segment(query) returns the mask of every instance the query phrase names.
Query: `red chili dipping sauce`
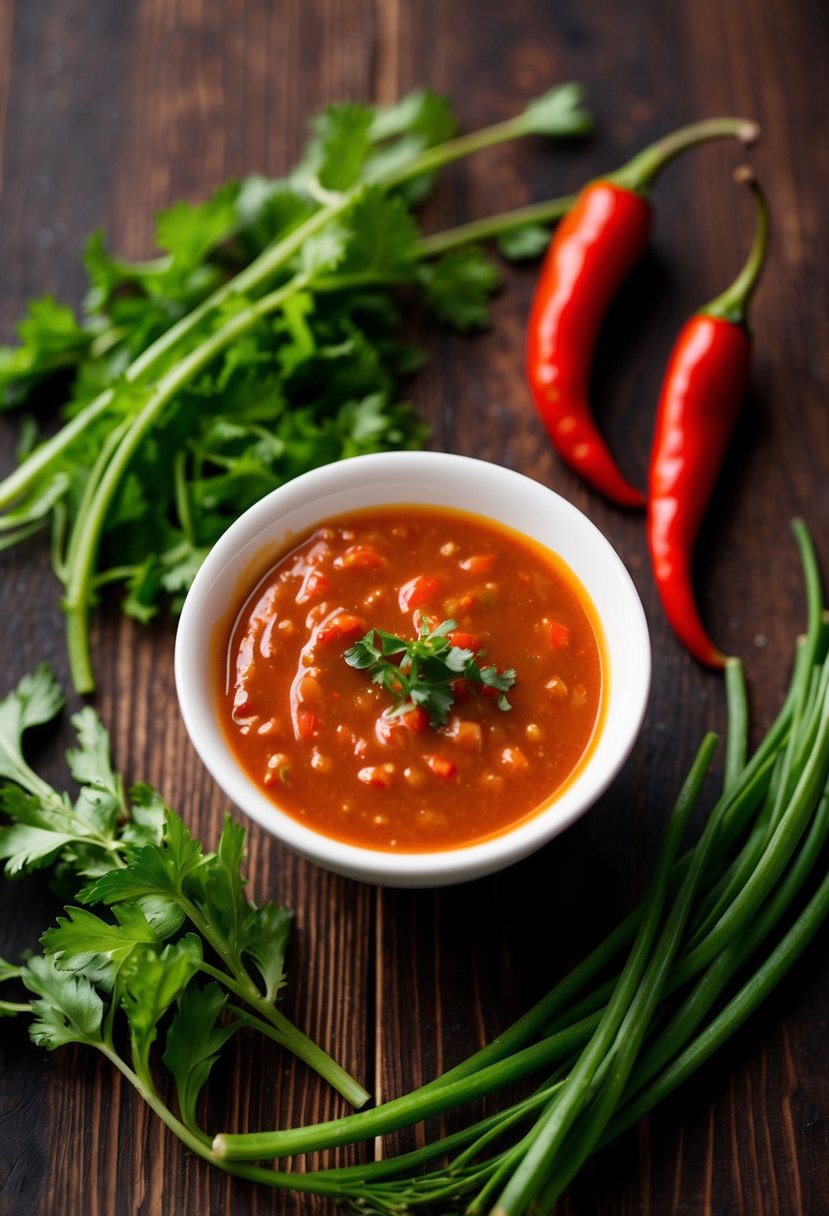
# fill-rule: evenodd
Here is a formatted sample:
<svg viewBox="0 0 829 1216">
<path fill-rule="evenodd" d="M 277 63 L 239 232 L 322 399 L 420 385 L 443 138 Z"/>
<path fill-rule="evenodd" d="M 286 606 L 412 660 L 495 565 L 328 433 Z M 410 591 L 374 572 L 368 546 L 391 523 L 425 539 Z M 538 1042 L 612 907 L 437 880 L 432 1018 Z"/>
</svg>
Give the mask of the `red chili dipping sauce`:
<svg viewBox="0 0 829 1216">
<path fill-rule="evenodd" d="M 452 849 L 495 836 L 526 818 L 570 780 L 589 751 L 601 718 L 603 673 L 601 629 L 587 595 L 571 571 L 550 551 L 482 518 L 446 509 L 403 506 L 371 509 L 327 521 L 283 554 L 249 594 L 231 625 L 217 636 L 215 655 L 222 724 L 232 750 L 243 770 L 282 810 L 306 825 L 342 842 L 381 850 L 415 852 Z M 456 623 L 447 636 L 452 646 L 470 652 L 479 668 L 515 671 L 515 682 L 506 694 L 510 708 L 500 708 L 498 691 L 458 675 L 448 686 L 453 703 L 436 729 L 424 705 L 396 704 L 392 692 L 372 681 L 371 672 L 348 666 L 343 653 L 376 628 L 410 641 L 450 619 Z"/>
</svg>

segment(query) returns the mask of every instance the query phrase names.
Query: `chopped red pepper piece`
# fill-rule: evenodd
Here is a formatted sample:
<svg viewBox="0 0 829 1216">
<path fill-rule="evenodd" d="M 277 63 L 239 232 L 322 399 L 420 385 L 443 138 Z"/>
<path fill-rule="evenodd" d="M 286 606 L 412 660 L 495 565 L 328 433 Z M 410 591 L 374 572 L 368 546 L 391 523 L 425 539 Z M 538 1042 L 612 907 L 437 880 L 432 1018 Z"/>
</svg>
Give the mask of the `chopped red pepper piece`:
<svg viewBox="0 0 829 1216">
<path fill-rule="evenodd" d="M 358 779 L 364 783 L 375 788 L 384 789 L 389 788 L 392 783 L 392 778 L 390 773 L 382 766 L 367 766 L 360 769 L 357 774 Z"/>
<path fill-rule="evenodd" d="M 296 732 L 300 740 L 307 742 L 314 738 L 317 735 L 319 727 L 319 720 L 317 716 L 309 711 L 302 709 L 298 709 L 295 714 Z"/>
<path fill-rule="evenodd" d="M 432 576 L 420 575 L 411 579 L 400 588 L 399 595 L 399 604 L 401 611 L 407 612 L 424 604 L 435 596 L 439 588 L 439 581 Z"/>
<path fill-rule="evenodd" d="M 333 561 L 336 568 L 377 569 L 384 564 L 384 559 L 372 545 L 352 545 Z"/>
<path fill-rule="evenodd" d="M 400 720 L 403 726 L 413 733 L 417 734 L 422 733 L 429 727 L 429 714 L 423 706 L 414 706 L 412 709 L 401 715 Z"/>
<path fill-rule="evenodd" d="M 551 649 L 563 648 L 569 646 L 570 642 L 570 632 L 569 628 L 555 621 L 550 625 L 549 639 Z"/>
<path fill-rule="evenodd" d="M 401 730 L 406 729 L 412 733 L 417 734 L 424 732 L 429 727 L 429 717 L 425 708 L 421 706 L 414 706 L 406 712 L 394 717 L 388 717 L 382 713 L 377 720 L 375 726 L 375 734 L 379 742 L 385 745 L 392 743 L 397 735 L 398 743 Z"/>
<path fill-rule="evenodd" d="M 306 572 L 296 599 L 297 604 L 303 604 L 313 600 L 322 599 L 331 589 L 331 584 L 328 578 L 319 570 L 312 567 Z"/>
<path fill-rule="evenodd" d="M 460 568 L 467 572 L 474 574 L 483 574 L 491 572 L 494 566 L 495 560 L 495 555 L 490 553 L 473 555 L 460 561 Z"/>
<path fill-rule="evenodd" d="M 366 625 L 364 620 L 352 613 L 344 612 L 337 615 L 319 627 L 315 635 L 314 646 L 324 646 L 334 643 L 338 644 L 347 640 L 356 638 L 365 632 Z"/>
<path fill-rule="evenodd" d="M 424 757 L 425 762 L 434 774 L 445 780 L 452 780 L 457 774 L 457 766 L 454 762 L 439 754 L 431 754 Z"/>
<path fill-rule="evenodd" d="M 481 640 L 478 635 L 472 633 L 456 630 L 449 634 L 449 639 L 452 645 L 461 649 L 467 649 L 473 651 L 477 651 L 481 645 Z"/>
</svg>

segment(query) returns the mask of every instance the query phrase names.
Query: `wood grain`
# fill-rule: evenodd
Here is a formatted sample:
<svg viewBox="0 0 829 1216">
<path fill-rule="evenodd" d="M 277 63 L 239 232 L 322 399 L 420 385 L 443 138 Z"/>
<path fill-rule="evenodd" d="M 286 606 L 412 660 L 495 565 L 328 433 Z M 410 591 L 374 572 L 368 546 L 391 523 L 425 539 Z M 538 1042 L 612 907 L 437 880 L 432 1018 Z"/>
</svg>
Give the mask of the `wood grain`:
<svg viewBox="0 0 829 1216">
<path fill-rule="evenodd" d="M 0 0 L 0 337 L 8 341 L 27 297 L 49 291 L 78 303 L 84 284 L 78 260 L 86 233 L 103 224 L 114 246 L 135 257 L 151 252 L 154 211 L 180 198 L 198 199 L 229 175 L 284 172 L 299 154 L 308 115 L 340 97 L 387 101 L 421 83 L 453 95 L 464 127 L 498 120 L 558 78 L 584 80 L 598 120 L 597 138 L 558 152 L 532 140 L 453 167 L 423 215 L 430 229 L 570 190 L 679 123 L 723 111 L 759 119 L 765 138 L 751 159 L 770 194 L 775 242 L 755 311 L 756 355 L 750 398 L 706 529 L 698 571 L 703 611 L 718 640 L 746 658 L 757 734 L 770 723 L 785 685 L 792 642 L 805 617 L 789 517 L 805 515 L 829 570 L 829 355 L 826 190 L 829 185 L 827 13 L 812 0 L 699 0 L 694 4 L 462 0 L 152 0 L 114 6 L 103 0 Z M 704 730 L 725 725 L 721 684 L 681 653 L 661 615 L 649 576 L 641 522 L 598 501 L 552 456 L 522 378 L 523 332 L 535 270 L 506 270 L 492 333 L 471 341 L 430 330 L 427 367 L 411 384 L 411 397 L 434 430 L 434 446 L 505 463 L 557 489 L 589 514 L 624 557 L 646 605 L 656 656 L 653 696 L 641 741 L 617 783 L 590 815 L 537 856 L 503 874 L 453 891 L 378 891 L 321 873 L 251 827 L 250 872 L 255 898 L 278 898 L 297 911 L 286 1011 L 385 1098 L 460 1060 L 517 1015 L 633 904 L 647 878 L 670 801 Z M 585 1169 L 556 1212 L 600 1216 L 815 1216 L 829 1209 L 829 1076 L 823 1066 L 829 993 L 823 936 L 783 987 L 720 1056 L 654 1114 Z M 4 1024 L 0 1047 L 0 1216 L 208 1216 L 221 1212 L 322 1216 L 332 1205 L 251 1187 L 189 1158 L 104 1063 L 69 1049 L 48 1057 L 29 1044 L 23 1026 Z M 671 167 L 658 187 L 658 222 L 651 252 L 623 290 L 602 339 L 595 374 L 596 413 L 631 478 L 644 479 L 653 406 L 670 343 L 685 316 L 719 291 L 745 256 L 751 205 L 729 179 L 739 156 L 732 147 L 710 147 Z M 97 703 L 125 774 L 155 783 L 202 837 L 215 840 L 226 804 L 195 758 L 178 717 L 171 674 L 172 623 L 141 630 L 108 605 L 95 623 L 95 655 L 103 677 Z M 240 1127 L 324 1119 L 342 1107 L 299 1066 L 244 1040 L 210 1100 L 213 1120 Z M 61 619 L 45 546 L 36 542 L 0 562 L 0 634 L 5 688 L 44 657 L 66 679 Z M 0 954 L 14 958 L 48 924 L 57 907 L 40 883 L 0 884 Z M 57 782 L 70 731 L 37 739 L 38 761 Z M 0 472 L 12 466 L 15 424 L 0 418 Z M 422 1128 L 401 1133 L 376 1151 L 422 1142 Z"/>
</svg>

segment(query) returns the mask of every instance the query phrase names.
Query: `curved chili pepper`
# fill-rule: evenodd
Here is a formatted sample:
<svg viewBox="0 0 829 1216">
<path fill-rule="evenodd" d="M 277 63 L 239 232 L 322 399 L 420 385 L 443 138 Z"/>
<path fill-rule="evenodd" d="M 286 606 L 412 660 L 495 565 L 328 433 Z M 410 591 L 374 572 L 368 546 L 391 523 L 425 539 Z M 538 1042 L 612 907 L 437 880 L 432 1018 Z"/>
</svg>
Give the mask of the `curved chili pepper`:
<svg viewBox="0 0 829 1216">
<path fill-rule="evenodd" d="M 751 175 L 741 171 L 741 180 L 748 181 L 754 190 L 758 214 L 757 230 L 749 257 L 736 280 L 725 292 L 694 315 L 683 327 L 672 351 L 660 392 L 649 468 L 648 543 L 657 588 L 669 622 L 690 653 L 705 665 L 721 668 L 727 659 L 709 638 L 699 616 L 692 585 L 693 552 L 699 529 L 735 425 L 748 381 L 752 340 L 747 325 L 748 306 L 762 268 L 768 241 L 768 215 L 763 194 Z"/>
<path fill-rule="evenodd" d="M 535 294 L 529 320 L 527 343 L 527 375 L 536 406 L 558 454 L 592 486 L 619 505 L 636 508 L 644 504 L 643 493 L 629 484 L 618 469 L 593 420 L 589 400 L 589 381 L 594 351 L 602 321 L 613 296 L 646 247 L 652 220 L 652 207 L 646 191 L 662 169 L 680 153 L 707 140 L 734 136 L 747 145 L 758 137 L 757 125 L 739 119 L 723 118 L 693 124 L 680 129 L 644 150 L 621 169 L 586 186 L 557 230 L 547 254 Z"/>
</svg>

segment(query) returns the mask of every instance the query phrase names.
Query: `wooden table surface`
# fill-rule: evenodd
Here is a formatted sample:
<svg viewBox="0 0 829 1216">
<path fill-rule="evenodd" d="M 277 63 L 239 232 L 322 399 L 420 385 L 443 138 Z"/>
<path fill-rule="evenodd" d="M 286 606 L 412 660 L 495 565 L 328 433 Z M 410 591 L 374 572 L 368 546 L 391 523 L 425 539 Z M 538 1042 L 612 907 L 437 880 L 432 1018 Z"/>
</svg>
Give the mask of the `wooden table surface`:
<svg viewBox="0 0 829 1216">
<path fill-rule="evenodd" d="M 755 311 L 756 350 L 752 388 L 706 530 L 698 571 L 703 612 L 718 640 L 746 660 L 756 734 L 768 724 L 780 702 L 805 610 L 789 519 L 805 516 L 829 571 L 829 328 L 826 193 L 829 186 L 829 22 L 818 0 L 699 0 L 695 3 L 454 0 L 0 0 L 0 333 L 7 342 L 28 297 L 49 291 L 78 303 L 84 284 L 78 258 L 86 235 L 100 225 L 128 256 L 149 255 L 154 211 L 180 198 L 197 200 L 228 176 L 285 171 L 299 154 L 307 116 L 331 100 L 390 101 L 420 83 L 452 95 L 465 128 L 506 117 L 557 79 L 581 79 L 598 120 L 594 139 L 559 152 L 533 140 L 469 160 L 448 173 L 423 218 L 429 230 L 568 190 L 680 123 L 716 113 L 742 113 L 760 121 L 764 139 L 751 158 L 771 198 L 775 240 Z M 451 890 L 410 892 L 373 889 L 322 872 L 250 828 L 251 892 L 291 904 L 298 918 L 285 1009 L 382 1097 L 394 1095 L 461 1059 L 522 1011 L 636 901 L 647 879 L 670 801 L 705 729 L 724 727 L 723 684 L 684 654 L 660 614 L 649 571 L 641 519 L 617 512 L 586 491 L 550 452 L 522 378 L 522 338 L 535 272 L 507 269 L 492 332 L 469 341 L 431 330 L 428 367 L 411 383 L 411 398 L 433 429 L 433 446 L 501 462 L 552 486 L 589 514 L 627 561 L 647 609 L 655 656 L 653 692 L 642 738 L 620 778 L 591 814 L 535 857 L 499 876 Z M 557 1209 L 560 1213 L 809 1216 L 829 1211 L 828 928 L 767 1005 L 696 1079 L 586 1168 Z M 4 1216 L 325 1214 L 329 1205 L 255 1189 L 190 1158 L 103 1061 L 69 1048 L 48 1056 L 29 1043 L 24 1026 L 6 1022 L 0 1042 L 0 1213 Z M 730 181 L 735 147 L 710 147 L 671 167 L 658 188 L 658 222 L 650 253 L 622 294 L 602 341 L 596 381 L 597 414 L 630 477 L 644 478 L 653 406 L 667 352 L 683 317 L 723 288 L 744 257 L 752 225 L 751 204 Z M 101 686 L 95 703 L 112 734 L 115 759 L 129 779 L 153 782 L 206 842 L 214 842 L 226 802 L 196 759 L 178 715 L 171 670 L 174 625 L 135 626 L 109 607 L 97 619 L 94 648 Z M 66 680 L 61 612 L 45 543 L 3 555 L 0 573 L 0 641 L 4 690 L 43 658 Z M 324 1118 L 341 1107 L 288 1057 L 244 1052 L 213 1104 L 223 1120 L 250 1127 Z M 42 881 L 1 881 L 0 953 L 9 958 L 33 943 L 56 911 Z M 40 745 L 45 772 L 58 779 L 69 731 L 67 721 Z M 11 469 L 16 423 L 0 418 L 0 465 Z"/>
</svg>

